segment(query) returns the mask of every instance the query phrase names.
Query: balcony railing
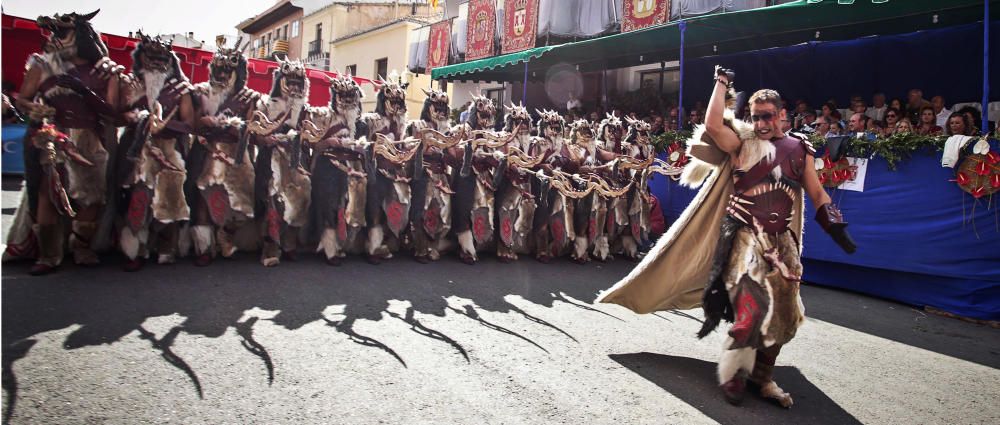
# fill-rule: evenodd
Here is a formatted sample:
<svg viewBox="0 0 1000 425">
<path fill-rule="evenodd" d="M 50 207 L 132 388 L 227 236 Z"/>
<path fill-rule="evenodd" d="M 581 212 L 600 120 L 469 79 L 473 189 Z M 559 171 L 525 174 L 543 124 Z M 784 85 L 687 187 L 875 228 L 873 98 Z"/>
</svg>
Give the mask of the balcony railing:
<svg viewBox="0 0 1000 425">
<path fill-rule="evenodd" d="M 308 51 L 307 56 L 310 57 L 318 56 L 322 51 L 322 40 L 316 39 L 317 40 L 310 41 L 308 45 Z"/>
</svg>

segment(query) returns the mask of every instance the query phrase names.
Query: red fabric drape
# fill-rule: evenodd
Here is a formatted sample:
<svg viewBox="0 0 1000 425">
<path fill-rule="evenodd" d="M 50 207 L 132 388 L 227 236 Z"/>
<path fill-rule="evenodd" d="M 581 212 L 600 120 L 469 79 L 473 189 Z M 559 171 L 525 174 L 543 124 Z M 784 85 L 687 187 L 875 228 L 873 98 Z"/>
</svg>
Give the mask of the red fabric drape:
<svg viewBox="0 0 1000 425">
<path fill-rule="evenodd" d="M 2 14 L 2 78 L 15 84 L 18 89 L 23 81 L 25 63 L 30 55 L 40 51 L 45 38 L 34 21 L 10 15 Z M 212 52 L 175 46 L 173 50 L 180 60 L 182 70 L 192 82 L 196 83 L 208 80 L 208 65 L 212 57 Z M 263 93 L 267 93 L 271 90 L 272 72 L 278 66 L 276 62 L 258 59 L 249 59 L 247 86 Z M 130 70 L 132 63 L 131 53 L 139 40 L 112 34 L 101 34 L 102 39 L 108 47 L 110 58 Z M 310 83 L 309 104 L 316 106 L 326 105 L 329 101 L 329 83 L 326 77 L 336 77 L 337 73 L 308 68 L 307 73 Z M 372 81 L 364 78 L 353 77 L 360 84 L 377 84 Z"/>
</svg>

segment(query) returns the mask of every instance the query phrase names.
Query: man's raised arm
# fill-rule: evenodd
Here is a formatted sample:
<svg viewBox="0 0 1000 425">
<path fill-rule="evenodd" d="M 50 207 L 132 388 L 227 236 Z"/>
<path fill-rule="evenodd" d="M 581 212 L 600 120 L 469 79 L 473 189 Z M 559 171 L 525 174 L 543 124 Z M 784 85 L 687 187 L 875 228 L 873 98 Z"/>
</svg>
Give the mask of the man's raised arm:
<svg viewBox="0 0 1000 425">
<path fill-rule="evenodd" d="M 741 142 L 736 133 L 730 128 L 725 125 L 723 120 L 726 103 L 726 94 L 727 90 L 731 84 L 732 72 L 716 65 L 715 76 L 716 82 L 713 89 L 705 119 L 705 126 L 707 134 L 711 137 L 719 149 L 732 154 L 737 152 L 741 146 Z"/>
</svg>

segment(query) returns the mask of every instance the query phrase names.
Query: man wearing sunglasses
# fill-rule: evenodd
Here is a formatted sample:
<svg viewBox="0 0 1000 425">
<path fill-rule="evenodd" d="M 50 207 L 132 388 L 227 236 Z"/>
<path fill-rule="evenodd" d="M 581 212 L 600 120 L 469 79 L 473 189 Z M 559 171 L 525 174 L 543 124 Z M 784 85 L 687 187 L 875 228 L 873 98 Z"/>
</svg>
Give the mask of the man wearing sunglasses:
<svg viewBox="0 0 1000 425">
<path fill-rule="evenodd" d="M 750 122 L 738 121 L 727 108 L 727 97 L 734 98 L 731 83 L 735 74 L 717 66 L 715 87 L 707 110 L 705 126 L 699 126 L 686 152 L 691 161 L 682 174 L 682 184 L 701 188 L 692 203 L 632 273 L 598 298 L 600 302 L 617 303 L 640 313 L 669 309 L 690 309 L 702 305 L 706 316 L 698 337 L 705 337 L 724 319 L 734 323 L 728 334 L 718 368 L 719 385 L 728 402 L 741 403 L 749 379 L 764 397 L 788 408 L 793 399 L 771 379 L 775 361 L 781 347 L 792 339 L 805 318 L 798 289 L 803 270 L 800 260 L 805 193 L 818 207 L 815 218 L 844 250 L 850 254 L 856 249 L 845 228 L 847 224 L 822 187 L 814 168 L 814 151 L 808 143 L 786 135 L 780 122 L 786 118 L 778 92 L 764 88 L 750 96 Z M 690 261 L 694 258 L 713 258 L 713 261 Z"/>
</svg>

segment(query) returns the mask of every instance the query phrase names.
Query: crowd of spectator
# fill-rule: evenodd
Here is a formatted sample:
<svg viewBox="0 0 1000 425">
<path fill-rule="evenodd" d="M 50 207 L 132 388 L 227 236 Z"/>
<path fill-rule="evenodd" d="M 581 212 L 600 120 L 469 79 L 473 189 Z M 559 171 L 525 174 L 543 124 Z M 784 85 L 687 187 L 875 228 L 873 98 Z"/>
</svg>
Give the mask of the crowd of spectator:
<svg viewBox="0 0 1000 425">
<path fill-rule="evenodd" d="M 957 135 L 975 136 L 980 134 L 981 111 L 973 106 L 963 106 L 954 111 L 947 108 L 945 97 L 938 95 L 926 100 L 921 89 L 912 89 L 905 100 L 895 98 L 890 100 L 882 93 L 875 93 L 868 102 L 860 95 L 851 96 L 848 108 L 840 108 L 835 100 L 830 100 L 816 107 L 803 100 L 785 101 L 785 118 L 782 124 L 784 130 L 807 134 L 818 134 L 825 137 L 850 134 L 871 140 L 899 133 L 911 133 L 930 136 Z M 651 124 L 655 136 L 667 131 L 692 130 L 696 125 L 704 123 L 705 103 L 699 100 L 685 115 L 679 128 L 677 116 L 683 112 L 676 106 L 668 106 L 665 111 L 651 110 L 644 114 L 635 111 L 625 112 L 620 109 L 611 109 L 610 113 L 621 117 L 628 115 L 634 119 L 644 119 Z M 568 110 L 565 116 L 568 122 L 581 118 L 598 123 L 605 118 L 605 111 L 598 107 L 586 113 L 579 107 Z M 745 105 L 736 115 L 741 118 L 749 115 L 749 105 Z"/>
</svg>

